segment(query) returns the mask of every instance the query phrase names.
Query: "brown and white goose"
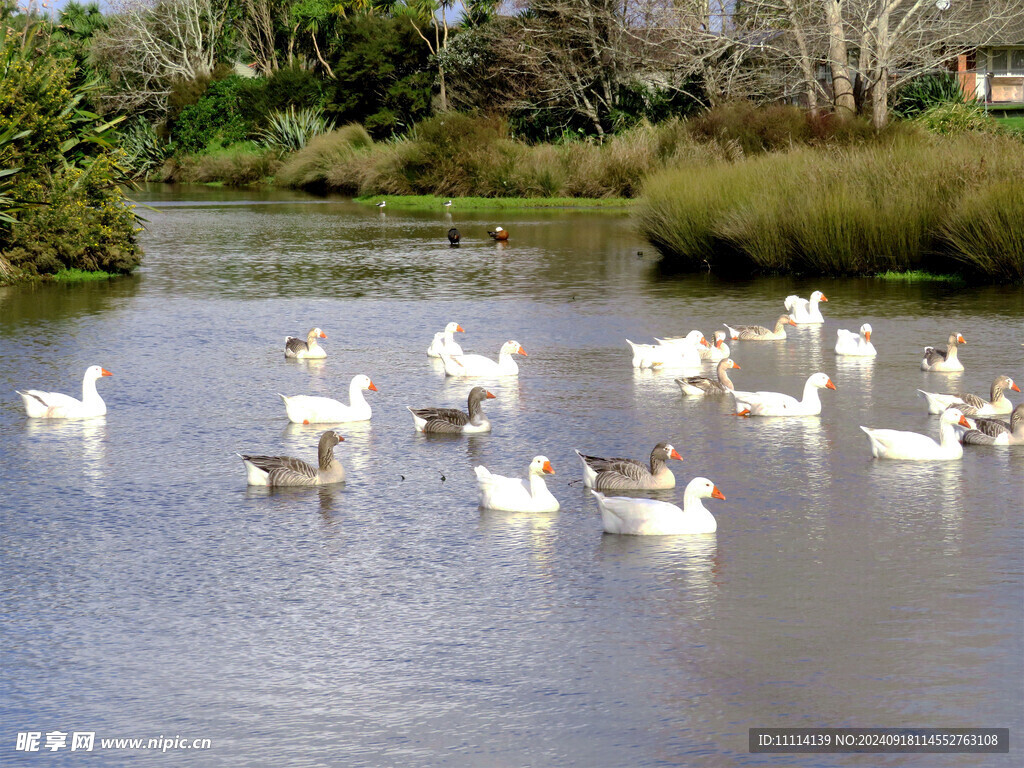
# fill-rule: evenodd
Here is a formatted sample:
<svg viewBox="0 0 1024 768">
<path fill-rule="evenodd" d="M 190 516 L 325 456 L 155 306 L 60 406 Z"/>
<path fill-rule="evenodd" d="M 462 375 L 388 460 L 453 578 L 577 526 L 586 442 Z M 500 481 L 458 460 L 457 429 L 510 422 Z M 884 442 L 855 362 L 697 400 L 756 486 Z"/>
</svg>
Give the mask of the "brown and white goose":
<svg viewBox="0 0 1024 768">
<path fill-rule="evenodd" d="M 728 369 L 740 370 L 740 366 L 728 358 L 719 362 L 717 368 L 717 380 L 702 376 L 695 376 L 674 379 L 680 387 L 684 395 L 695 396 L 714 396 L 727 394 L 735 388 L 728 374 Z"/>
<path fill-rule="evenodd" d="M 725 342 L 726 336 L 726 332 L 718 330 L 713 333 L 714 341 L 712 345 L 699 348 L 701 359 L 705 361 L 718 362 L 727 358 L 730 356 L 730 348 Z"/>
<path fill-rule="evenodd" d="M 961 437 L 962 444 L 985 445 L 1024 445 L 1024 404 L 1019 404 L 1012 412 L 1009 423 L 1000 419 L 988 418 L 975 418 L 976 428 L 965 431 Z"/>
<path fill-rule="evenodd" d="M 318 467 L 296 458 L 277 456 L 247 455 L 238 454 L 246 467 L 248 484 L 256 486 L 283 487 L 316 486 L 341 483 L 345 482 L 346 474 L 342 465 L 334 456 L 334 447 L 345 439 L 333 431 L 327 431 L 320 437 L 318 452 Z"/>
<path fill-rule="evenodd" d="M 956 372 L 963 371 L 964 367 L 958 358 L 957 344 L 966 344 L 964 337 L 958 332 L 949 334 L 948 344 L 925 348 L 920 370 L 936 372 Z"/>
<path fill-rule="evenodd" d="M 491 431 L 491 424 L 482 410 L 482 402 L 486 399 L 494 399 L 495 395 L 479 386 L 471 389 L 468 398 L 467 413 L 455 408 L 434 408 L 408 409 L 412 414 L 416 430 L 420 432 L 439 434 L 464 434 L 483 433 Z"/>
<path fill-rule="evenodd" d="M 729 332 L 731 340 L 783 340 L 787 338 L 784 325 L 796 325 L 796 323 L 786 315 L 781 315 L 778 319 L 773 330 L 757 325 L 742 325 L 734 327 L 723 324 Z"/>
<path fill-rule="evenodd" d="M 662 441 L 652 449 L 649 466 L 635 460 L 626 458 L 603 458 L 585 455 L 575 450 L 583 465 L 585 487 L 601 490 L 649 490 L 670 489 L 675 487 L 675 477 L 665 462 L 670 459 L 682 460 L 681 456 L 672 445 Z"/>
<path fill-rule="evenodd" d="M 1013 409 L 1013 405 L 1010 400 L 1005 397 L 1005 391 L 1021 391 L 1012 378 L 1001 374 L 994 379 L 990 389 L 990 399 L 986 400 L 976 394 L 946 394 L 930 393 L 919 389 L 918 392 L 927 400 L 929 413 L 934 414 L 939 414 L 951 405 L 955 405 L 967 417 L 988 416 L 1010 413 Z"/>
<path fill-rule="evenodd" d="M 285 346 L 285 354 L 286 358 L 309 359 L 321 359 L 326 357 L 326 353 L 316 340 L 320 338 L 328 338 L 320 328 L 313 328 L 308 332 L 306 341 L 290 336 L 286 337 Z"/>
</svg>

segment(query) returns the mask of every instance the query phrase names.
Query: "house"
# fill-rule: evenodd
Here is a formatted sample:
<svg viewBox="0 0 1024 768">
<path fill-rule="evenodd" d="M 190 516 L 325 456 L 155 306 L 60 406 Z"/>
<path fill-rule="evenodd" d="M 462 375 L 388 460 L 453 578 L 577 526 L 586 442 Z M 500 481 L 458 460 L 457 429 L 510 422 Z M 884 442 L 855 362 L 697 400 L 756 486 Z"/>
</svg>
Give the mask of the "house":
<svg viewBox="0 0 1024 768">
<path fill-rule="evenodd" d="M 994 41 L 958 56 L 956 69 L 965 95 L 993 107 L 1024 105 L 1024 23 L 1010 24 Z"/>
</svg>

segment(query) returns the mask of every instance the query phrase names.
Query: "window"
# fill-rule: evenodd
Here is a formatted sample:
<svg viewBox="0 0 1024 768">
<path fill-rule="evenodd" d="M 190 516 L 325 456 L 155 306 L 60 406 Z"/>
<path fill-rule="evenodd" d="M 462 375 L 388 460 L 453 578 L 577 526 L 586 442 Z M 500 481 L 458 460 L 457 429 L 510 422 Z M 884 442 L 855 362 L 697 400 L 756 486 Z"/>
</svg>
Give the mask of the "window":
<svg viewBox="0 0 1024 768">
<path fill-rule="evenodd" d="M 1011 50 L 1011 71 L 1015 74 L 1020 75 L 1024 75 L 1024 48 Z"/>
<path fill-rule="evenodd" d="M 991 62 L 990 71 L 994 74 L 998 75 L 1005 74 L 1008 69 L 1008 51 L 1005 49 L 996 49 L 991 52 Z"/>
</svg>

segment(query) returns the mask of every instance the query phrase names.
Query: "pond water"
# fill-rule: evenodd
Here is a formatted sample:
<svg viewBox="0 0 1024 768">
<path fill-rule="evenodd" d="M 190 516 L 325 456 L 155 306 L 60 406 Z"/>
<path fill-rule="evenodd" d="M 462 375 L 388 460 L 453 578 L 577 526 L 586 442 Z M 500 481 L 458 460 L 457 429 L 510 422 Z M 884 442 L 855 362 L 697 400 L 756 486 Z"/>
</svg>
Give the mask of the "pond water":
<svg viewBox="0 0 1024 768">
<path fill-rule="evenodd" d="M 0 291 L 0 507 L 3 523 L 3 764 L 72 764 L 80 755 L 64 749 L 45 758 L 14 750 L 16 732 L 85 731 L 100 737 L 209 738 L 210 751 L 131 752 L 135 765 L 443 766 L 1018 765 L 1024 712 L 1024 449 L 969 448 L 961 462 L 911 463 L 872 460 L 860 424 L 937 433 L 915 390 L 985 392 L 998 372 L 1023 380 L 1024 300 L 1020 286 L 963 287 L 873 280 L 765 279 L 739 283 L 659 274 L 654 251 L 636 236 L 625 213 L 567 211 L 405 212 L 279 192 L 151 188 L 145 264 L 137 276 L 99 284 Z M 786 343 L 734 343 L 737 387 L 799 393 L 806 376 L 820 369 L 834 378 L 820 418 L 736 419 L 729 401 L 683 399 L 671 373 L 633 372 L 625 341 L 775 320 L 787 294 L 826 293 L 825 326 L 793 329 Z M 702 474 L 716 482 L 728 499 L 708 501 L 720 530 L 702 538 L 606 536 L 572 450 L 644 458 L 659 440 L 671 441 L 685 458 L 672 466 L 680 485 L 662 497 L 681 503 L 685 481 Z M 1010 755 L 760 755 L 747 752 L 748 728 L 758 726 L 998 726 L 1012 729 Z M 347 397 L 348 381 L 359 372 L 373 377 L 372 422 L 340 426 L 348 485 L 323 489 L 249 489 L 236 451 L 314 457 L 320 426 L 289 426 L 277 392 Z M 454 319 L 464 349 L 494 356 L 502 342 L 515 338 L 527 351 L 518 380 L 490 382 L 492 435 L 433 440 L 415 433 L 406 406 L 463 405 L 470 383 L 447 380 L 424 353 L 434 332 Z M 509 514 L 478 509 L 472 466 L 521 477 L 536 453 L 551 458 L 558 514 Z M 103 420 L 62 424 L 27 420 L 15 387 L 76 392 L 90 363 L 114 372 L 98 384 L 110 410 Z M 920 372 L 921 348 L 943 342 L 952 330 L 965 334 L 963 375 Z M 866 364 L 835 359 L 836 328 L 854 329 L 871 321 L 879 356 Z M 326 361 L 285 361 L 283 339 L 322 326 Z M 454 224 L 463 232 L 463 247 L 449 249 L 444 233 Z M 498 223 L 512 233 L 506 246 L 485 236 Z M 122 764 L 130 752 L 98 749 L 107 764 Z"/>
</svg>

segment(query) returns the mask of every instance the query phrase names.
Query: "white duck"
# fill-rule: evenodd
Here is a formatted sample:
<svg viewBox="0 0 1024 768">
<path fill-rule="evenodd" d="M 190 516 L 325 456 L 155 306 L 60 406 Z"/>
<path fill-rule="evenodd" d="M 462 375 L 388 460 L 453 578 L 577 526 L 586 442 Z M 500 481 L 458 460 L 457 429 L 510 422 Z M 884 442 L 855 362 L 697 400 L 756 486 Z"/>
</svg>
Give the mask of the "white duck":
<svg viewBox="0 0 1024 768">
<path fill-rule="evenodd" d="M 306 342 L 299 338 L 288 336 L 285 341 L 285 358 L 306 359 L 321 359 L 326 357 L 326 353 L 316 340 L 321 338 L 326 339 L 326 334 L 319 328 L 313 328 L 308 332 Z"/>
<path fill-rule="evenodd" d="M 863 426 L 859 427 L 868 435 L 873 456 L 882 459 L 925 460 L 950 460 L 962 458 L 963 448 L 958 439 L 954 425 L 959 425 L 970 429 L 971 425 L 959 410 L 952 408 L 943 412 L 940 417 L 940 439 L 937 443 L 932 437 L 913 432 L 888 429 L 874 429 Z"/>
<path fill-rule="evenodd" d="M 462 355 L 463 351 L 461 347 L 454 339 L 454 332 L 464 332 L 463 326 L 455 322 L 450 322 L 446 326 L 443 332 L 439 332 L 435 334 L 432 342 L 427 351 L 428 356 L 434 358 L 440 358 L 442 352 L 452 355 Z"/>
<path fill-rule="evenodd" d="M 1012 412 L 1013 404 L 1005 395 L 1005 390 L 1022 391 L 1011 377 L 1000 375 L 994 379 L 990 389 L 990 399 L 986 400 L 975 394 L 949 394 L 931 393 L 921 390 L 916 390 L 927 400 L 929 414 L 939 414 L 951 405 L 956 405 L 963 414 L 970 417 L 1000 415 Z"/>
<path fill-rule="evenodd" d="M 711 349 L 703 333 L 698 330 L 693 330 L 683 337 L 655 338 L 659 346 L 666 347 L 675 355 L 669 358 L 669 364 L 684 367 L 690 367 L 699 366 L 702 359 L 704 350 Z"/>
<path fill-rule="evenodd" d="M 105 415 L 107 411 L 105 403 L 97 392 L 95 383 L 99 378 L 114 375 L 100 366 L 94 365 L 86 369 L 83 381 L 81 400 L 59 393 L 35 390 L 15 391 L 21 396 L 28 416 L 34 418 L 77 419 L 97 417 Z"/>
<path fill-rule="evenodd" d="M 441 358 L 444 363 L 445 373 L 450 376 L 459 377 L 489 377 L 518 375 L 519 369 L 512 357 L 513 353 L 527 357 L 526 351 L 517 341 L 511 340 L 504 343 L 499 351 L 499 357 L 496 361 L 481 355 L 472 354 L 451 356 L 446 353 L 441 353 Z"/>
<path fill-rule="evenodd" d="M 318 449 L 318 467 L 296 458 L 277 456 L 247 455 L 237 454 L 243 461 L 247 472 L 247 481 L 249 485 L 278 487 L 311 486 L 325 485 L 345 482 L 346 474 L 342 465 L 334 456 L 334 447 L 345 439 L 332 431 L 326 431 L 320 438 Z"/>
<path fill-rule="evenodd" d="M 959 372 L 965 370 L 958 358 L 958 344 L 967 344 L 962 334 L 958 332 L 950 333 L 947 345 L 930 346 L 925 348 L 920 370 L 935 372 Z"/>
<path fill-rule="evenodd" d="M 795 295 L 788 296 L 785 300 L 785 306 L 790 318 L 796 324 L 822 324 L 824 320 L 818 302 L 828 302 L 827 297 L 820 291 L 814 291 L 808 299 L 803 299 Z"/>
<path fill-rule="evenodd" d="M 350 404 L 347 405 L 337 400 L 324 397 L 299 395 L 289 397 L 278 393 L 284 402 L 289 422 L 299 424 L 334 423 L 364 421 L 369 420 L 373 412 L 362 391 L 379 391 L 368 376 L 361 374 L 352 378 L 349 389 Z"/>
<path fill-rule="evenodd" d="M 878 353 L 871 342 L 872 326 L 866 322 L 860 328 L 858 334 L 841 328 L 837 330 L 837 341 L 834 352 L 838 355 L 870 357 L 876 357 Z"/>
<path fill-rule="evenodd" d="M 559 502 L 549 491 L 543 478 L 544 474 L 555 474 L 550 462 L 546 456 L 535 456 L 529 467 L 529 488 L 519 479 L 492 474 L 483 466 L 477 466 L 473 469 L 477 477 L 480 506 L 487 509 L 512 512 L 553 512 L 559 510 Z"/>
<path fill-rule="evenodd" d="M 700 348 L 701 359 L 705 361 L 718 362 L 730 357 L 730 347 L 725 342 L 727 335 L 724 331 L 715 331 L 713 335 L 714 341 L 710 346 Z"/>
<path fill-rule="evenodd" d="M 613 534 L 642 535 L 669 535 L 714 533 L 717 529 L 717 522 L 701 501 L 705 498 L 715 498 L 725 500 L 724 494 L 708 478 L 696 477 L 688 483 L 684 492 L 683 509 L 671 503 L 650 499 L 623 497 L 607 497 L 596 490 L 591 491 L 598 503 L 605 532 Z"/>
<path fill-rule="evenodd" d="M 819 389 L 837 389 L 827 374 L 819 372 L 810 376 L 805 384 L 801 401 L 782 393 L 764 391 L 754 392 L 733 391 L 736 403 L 736 411 L 738 415 L 769 416 L 804 416 L 820 414 L 822 408 L 818 393 Z"/>
</svg>

